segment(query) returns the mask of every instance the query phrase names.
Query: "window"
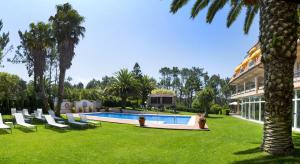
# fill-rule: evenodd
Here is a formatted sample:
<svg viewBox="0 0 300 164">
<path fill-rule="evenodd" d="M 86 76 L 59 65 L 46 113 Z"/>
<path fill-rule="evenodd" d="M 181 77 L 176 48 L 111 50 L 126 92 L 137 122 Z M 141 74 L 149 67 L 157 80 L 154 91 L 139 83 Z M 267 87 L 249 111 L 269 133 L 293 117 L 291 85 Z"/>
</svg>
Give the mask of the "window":
<svg viewBox="0 0 300 164">
<path fill-rule="evenodd" d="M 264 121 L 264 117 L 265 107 L 265 103 L 263 102 L 261 102 L 261 121 Z"/>
<path fill-rule="evenodd" d="M 295 101 L 293 101 L 293 104 L 292 109 L 293 107 L 292 112 L 292 125 L 294 128 L 294 124 L 295 120 L 294 121 L 296 112 L 295 109 Z"/>
<path fill-rule="evenodd" d="M 254 120 L 255 118 L 255 103 L 250 103 L 251 109 L 250 118 Z"/>
<path fill-rule="evenodd" d="M 158 97 L 151 97 L 151 104 L 160 104 L 160 98 Z"/>
<path fill-rule="evenodd" d="M 162 103 L 165 104 L 172 104 L 172 97 L 163 97 L 162 99 Z"/>
<path fill-rule="evenodd" d="M 248 119 L 249 117 L 249 103 L 246 103 L 245 117 L 246 118 Z"/>
<path fill-rule="evenodd" d="M 259 103 L 255 103 L 255 120 L 259 120 Z"/>
</svg>

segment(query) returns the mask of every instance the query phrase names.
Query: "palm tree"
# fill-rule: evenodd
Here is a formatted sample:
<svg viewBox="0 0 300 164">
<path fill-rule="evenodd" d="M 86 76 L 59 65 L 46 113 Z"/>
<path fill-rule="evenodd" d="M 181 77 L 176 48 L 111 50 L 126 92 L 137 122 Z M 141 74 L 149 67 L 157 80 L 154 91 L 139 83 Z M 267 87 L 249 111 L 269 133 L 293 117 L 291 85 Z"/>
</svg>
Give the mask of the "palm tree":
<svg viewBox="0 0 300 164">
<path fill-rule="evenodd" d="M 1 65 L 3 57 L 4 57 L 3 51 L 4 49 L 7 45 L 9 41 L 9 33 L 2 33 L 2 37 L 0 34 L 0 65 Z M 1 31 L 3 27 L 3 23 L 1 19 L 0 21 L 0 31 Z"/>
<path fill-rule="evenodd" d="M 19 30 L 19 35 L 21 39 L 21 46 L 24 49 L 23 54 L 26 54 L 23 57 L 21 62 L 29 62 L 33 67 L 35 92 L 38 97 L 37 98 L 42 100 L 43 104 L 43 110 L 47 112 L 48 104 L 48 99 L 45 92 L 45 86 L 44 73 L 46 69 L 47 49 L 51 48 L 53 45 L 54 41 L 52 37 L 52 32 L 50 24 L 46 24 L 42 22 L 38 22 L 37 24 L 31 23 L 30 26 L 30 30 L 23 33 Z M 17 55 L 20 55 L 19 52 L 17 52 Z M 14 61 L 17 62 L 17 60 Z"/>
<path fill-rule="evenodd" d="M 197 0 L 192 9 L 191 18 L 195 18 L 201 10 L 210 4 L 206 18 L 207 23 L 211 23 L 216 13 L 224 7 L 229 2 L 231 6 L 231 9 L 227 17 L 227 26 L 229 27 L 236 19 L 243 7 L 247 8 L 244 26 L 244 32 L 248 33 L 250 27 L 256 14 L 260 11 L 260 28 L 259 26 L 260 32 L 259 41 L 262 53 L 262 61 L 264 65 L 265 74 L 264 85 L 264 95 L 266 102 L 266 106 L 264 128 L 264 136 L 261 148 L 268 153 L 281 155 L 290 154 L 294 149 L 292 138 L 292 109 L 293 87 L 293 68 L 296 57 L 297 49 L 297 42 L 298 36 L 297 31 L 298 23 L 297 8 L 299 1 L 293 0 L 209 0 Z M 185 5 L 190 0 L 173 0 L 171 7 L 171 12 L 176 13 L 178 9 Z"/>
<path fill-rule="evenodd" d="M 140 80 L 140 93 L 142 100 L 142 104 L 145 105 L 145 101 L 147 100 L 148 96 L 151 92 L 154 88 L 155 90 L 156 84 L 156 80 L 146 75 L 143 75 L 141 79 Z"/>
<path fill-rule="evenodd" d="M 79 43 L 80 37 L 84 37 L 85 28 L 81 25 L 84 21 L 84 17 L 79 14 L 68 2 L 64 4 L 55 6 L 57 11 L 55 15 L 50 17 L 49 20 L 52 24 L 54 35 L 56 39 L 57 43 L 57 48 L 59 56 L 59 68 L 60 72 L 59 77 L 58 98 L 58 102 L 56 112 L 58 116 L 60 113 L 60 107 L 63 99 L 64 93 L 64 86 L 65 76 L 66 70 L 70 68 L 72 64 L 72 60 L 75 54 L 74 50 L 76 45 Z"/>
<path fill-rule="evenodd" d="M 126 69 L 122 69 L 116 73 L 116 79 L 113 83 L 109 88 L 109 90 L 113 92 L 115 95 L 120 97 L 121 98 L 122 106 L 123 110 L 126 106 L 126 102 L 128 97 L 133 95 L 136 94 L 137 88 L 137 81 L 134 76 L 134 74 Z M 122 113 L 122 108 L 121 111 Z"/>
</svg>

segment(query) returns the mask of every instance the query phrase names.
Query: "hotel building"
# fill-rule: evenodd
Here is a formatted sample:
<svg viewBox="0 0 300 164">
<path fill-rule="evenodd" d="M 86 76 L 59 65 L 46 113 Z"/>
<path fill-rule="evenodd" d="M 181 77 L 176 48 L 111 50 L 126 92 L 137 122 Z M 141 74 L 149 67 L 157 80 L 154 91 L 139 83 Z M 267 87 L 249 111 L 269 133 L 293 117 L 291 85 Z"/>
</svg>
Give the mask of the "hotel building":
<svg viewBox="0 0 300 164">
<path fill-rule="evenodd" d="M 241 64 L 236 67 L 234 74 L 229 83 L 236 88 L 235 89 L 231 96 L 232 101 L 237 102 L 237 109 L 236 113 L 243 118 L 251 120 L 262 123 L 264 120 L 265 100 L 263 95 L 264 91 L 264 84 L 263 86 L 264 74 L 263 64 L 261 61 L 261 52 L 259 44 L 255 44 L 247 53 L 247 55 L 244 59 Z M 297 51 L 297 58 L 294 67 L 294 88 L 293 111 L 293 130 L 300 130 L 300 42 L 298 42 Z"/>
</svg>

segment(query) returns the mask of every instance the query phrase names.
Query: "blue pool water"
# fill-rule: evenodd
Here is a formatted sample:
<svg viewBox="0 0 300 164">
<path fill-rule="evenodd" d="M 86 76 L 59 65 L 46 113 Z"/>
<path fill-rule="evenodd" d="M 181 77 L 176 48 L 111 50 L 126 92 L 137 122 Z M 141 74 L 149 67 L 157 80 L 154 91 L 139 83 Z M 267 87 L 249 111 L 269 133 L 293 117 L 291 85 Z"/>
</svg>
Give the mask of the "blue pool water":
<svg viewBox="0 0 300 164">
<path fill-rule="evenodd" d="M 189 121 L 191 118 L 191 116 L 178 116 L 160 115 L 140 114 L 136 114 L 120 113 L 92 113 L 90 114 L 86 114 L 86 115 L 102 117 L 114 118 L 123 119 L 138 120 L 141 115 L 145 117 L 146 121 L 160 121 L 164 123 L 162 124 L 182 124 L 187 125 Z"/>
</svg>

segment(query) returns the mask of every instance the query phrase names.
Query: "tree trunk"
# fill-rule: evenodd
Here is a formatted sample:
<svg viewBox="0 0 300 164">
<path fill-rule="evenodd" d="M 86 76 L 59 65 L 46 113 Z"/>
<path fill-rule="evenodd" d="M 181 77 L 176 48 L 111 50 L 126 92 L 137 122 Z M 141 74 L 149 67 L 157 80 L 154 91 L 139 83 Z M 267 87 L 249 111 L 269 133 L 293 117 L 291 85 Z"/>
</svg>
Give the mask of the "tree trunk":
<svg viewBox="0 0 300 164">
<path fill-rule="evenodd" d="M 64 68 L 60 68 L 59 80 L 58 89 L 58 98 L 57 107 L 55 112 L 58 117 L 60 115 L 61 105 L 62 101 L 63 103 L 64 93 L 64 84 L 66 69 Z"/>
<path fill-rule="evenodd" d="M 283 155 L 290 154 L 295 149 L 292 140 L 292 114 L 293 82 L 293 71 L 294 63 L 296 58 L 298 17 L 297 16 L 297 4 L 286 0 L 260 0 L 260 42 L 262 54 L 263 56 L 262 61 L 264 64 L 265 73 L 264 82 L 264 94 L 266 102 L 263 142 L 261 146 L 262 150 L 275 155 Z"/>
</svg>

